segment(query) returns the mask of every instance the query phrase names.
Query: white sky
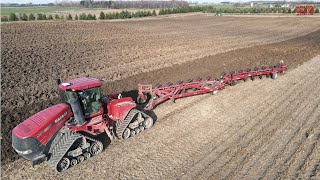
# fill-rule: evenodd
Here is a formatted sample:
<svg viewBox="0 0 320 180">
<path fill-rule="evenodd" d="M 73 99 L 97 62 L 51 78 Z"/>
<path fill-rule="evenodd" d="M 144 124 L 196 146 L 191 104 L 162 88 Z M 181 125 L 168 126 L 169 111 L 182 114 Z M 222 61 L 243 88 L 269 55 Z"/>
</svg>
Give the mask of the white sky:
<svg viewBox="0 0 320 180">
<path fill-rule="evenodd" d="M 3 3 L 13 3 L 26 4 L 26 3 L 41 4 L 52 3 L 64 1 L 62 0 L 0 0 L 2 4 Z M 218 3 L 222 1 L 237 2 L 242 2 L 251 1 L 249 0 L 186 0 L 189 2 L 198 2 L 200 3 L 205 2 L 209 2 Z M 319 0 L 314 0 L 315 2 L 319 2 Z M 63 0 L 66 1 L 73 1 L 71 0 Z M 288 1 L 293 1 L 295 0 L 285 0 Z M 75 1 L 81 1 L 79 0 L 72 0 Z M 254 0 L 257 1 L 261 1 L 259 0 Z M 301 0 L 297 0 L 295 1 L 300 1 Z M 264 0 L 260 0 L 262 1 Z"/>
<path fill-rule="evenodd" d="M 43 4 L 50 3 L 61 2 L 61 0 L 1 0 L 1 3 L 18 3 L 22 4 L 31 3 L 29 2 L 36 4 Z M 240 2 L 251 1 L 249 0 L 188 0 L 186 1 L 193 2 L 211 2 L 218 3 L 222 1 L 236 2 Z M 65 0 L 68 1 L 72 1 L 70 0 Z M 75 1 L 77 0 L 75 0 L 73 0 Z M 81 0 L 78 0 L 79 1 Z"/>
</svg>

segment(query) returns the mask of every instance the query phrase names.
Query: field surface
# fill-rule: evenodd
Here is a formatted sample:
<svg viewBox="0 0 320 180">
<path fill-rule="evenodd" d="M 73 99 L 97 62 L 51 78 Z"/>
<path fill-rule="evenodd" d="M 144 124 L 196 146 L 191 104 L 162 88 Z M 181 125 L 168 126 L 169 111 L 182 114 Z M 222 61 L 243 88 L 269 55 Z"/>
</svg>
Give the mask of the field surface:
<svg viewBox="0 0 320 180">
<path fill-rule="evenodd" d="M 78 22 L 18 23 L 3 25 L 1 33 L 2 117 L 1 131 L 3 140 L 1 149 L 3 166 L 2 177 L 7 178 L 29 179 L 33 177 L 42 178 L 70 178 L 91 176 L 98 178 L 99 174 L 112 178 L 156 178 L 160 179 L 175 178 L 190 179 L 220 178 L 249 179 L 263 177 L 267 179 L 278 177 L 283 178 L 317 178 L 319 174 L 319 142 L 320 132 L 317 121 L 319 117 L 319 82 L 320 58 L 308 61 L 320 53 L 320 22 L 318 18 L 228 17 L 217 17 L 201 15 L 193 15 L 147 20 L 112 22 L 94 22 L 82 23 Z M 158 121 L 153 129 L 127 141 L 116 141 L 100 155 L 70 170 L 62 176 L 53 172 L 45 165 L 33 168 L 25 161 L 17 158 L 11 147 L 10 134 L 13 127 L 34 113 L 56 102 L 58 98 L 55 88 L 55 78 L 66 76 L 70 78 L 87 75 L 105 80 L 104 92 L 129 91 L 135 89 L 138 83 L 162 83 L 199 76 L 218 75 L 222 71 L 230 71 L 248 67 L 276 64 L 280 60 L 284 60 L 291 71 L 275 81 L 269 79 L 244 83 L 229 88 L 214 96 L 206 95 L 178 100 L 176 104 L 167 103 L 157 108 Z"/>
</svg>

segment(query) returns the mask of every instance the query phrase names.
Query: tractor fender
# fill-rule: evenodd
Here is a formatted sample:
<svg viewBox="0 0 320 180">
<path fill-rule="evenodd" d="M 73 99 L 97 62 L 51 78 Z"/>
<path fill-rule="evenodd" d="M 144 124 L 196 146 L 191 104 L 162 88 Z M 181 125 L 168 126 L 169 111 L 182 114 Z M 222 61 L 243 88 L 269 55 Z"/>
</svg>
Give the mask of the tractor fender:
<svg viewBox="0 0 320 180">
<path fill-rule="evenodd" d="M 125 118 L 131 109 L 135 108 L 137 106 L 136 104 L 131 97 L 124 97 L 126 98 L 115 99 L 110 102 L 107 106 L 108 112 L 108 116 L 112 119 L 116 121 L 125 119 Z"/>
</svg>

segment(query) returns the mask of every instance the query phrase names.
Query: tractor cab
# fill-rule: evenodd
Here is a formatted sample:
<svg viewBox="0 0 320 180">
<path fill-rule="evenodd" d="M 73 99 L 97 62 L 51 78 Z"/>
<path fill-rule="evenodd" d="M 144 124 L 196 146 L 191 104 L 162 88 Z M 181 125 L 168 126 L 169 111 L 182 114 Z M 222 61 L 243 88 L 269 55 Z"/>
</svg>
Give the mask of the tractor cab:
<svg viewBox="0 0 320 180">
<path fill-rule="evenodd" d="M 89 119 L 96 116 L 103 114 L 103 106 L 100 100 L 102 97 L 100 89 L 102 82 L 93 78 L 83 77 L 81 78 L 73 79 L 62 82 L 58 81 L 60 97 L 62 102 L 70 105 L 74 115 L 76 119 L 80 119 L 79 125 L 83 124 L 85 119 Z"/>
</svg>

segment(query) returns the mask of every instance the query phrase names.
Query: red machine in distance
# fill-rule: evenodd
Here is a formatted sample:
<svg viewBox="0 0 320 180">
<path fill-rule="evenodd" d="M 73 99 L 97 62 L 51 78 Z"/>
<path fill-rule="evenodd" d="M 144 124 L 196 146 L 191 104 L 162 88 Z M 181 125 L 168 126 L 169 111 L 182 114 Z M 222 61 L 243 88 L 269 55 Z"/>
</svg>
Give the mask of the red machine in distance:
<svg viewBox="0 0 320 180">
<path fill-rule="evenodd" d="M 313 15 L 314 13 L 314 6 L 306 5 L 308 6 L 296 6 L 296 15 Z"/>
<path fill-rule="evenodd" d="M 50 107 L 37 113 L 21 123 L 12 130 L 12 145 L 16 152 L 26 159 L 31 161 L 35 165 L 47 161 L 49 166 L 60 172 L 64 171 L 73 166 L 89 158 L 102 152 L 104 148 L 103 140 L 108 139 L 113 140 L 114 138 L 125 139 L 132 137 L 141 132 L 152 127 L 156 119 L 155 115 L 151 110 L 161 103 L 170 99 L 174 101 L 174 99 L 208 93 L 215 94 L 220 90 L 229 85 L 235 85 L 240 80 L 246 81 L 249 77 L 253 80 L 257 77 L 267 76 L 276 79 L 278 74 L 286 71 L 286 66 L 281 62 L 275 66 L 242 70 L 237 72 L 233 72 L 228 75 L 224 72 L 217 80 L 210 77 L 205 79 L 191 80 L 186 82 L 180 81 L 176 84 L 171 83 L 154 87 L 151 85 L 139 85 L 138 97 L 135 102 L 132 97 L 123 97 L 119 94 L 102 95 L 100 89 L 102 82 L 96 79 L 85 77 L 63 81 L 58 80 L 58 87 L 61 99 L 61 103 Z"/>
</svg>

